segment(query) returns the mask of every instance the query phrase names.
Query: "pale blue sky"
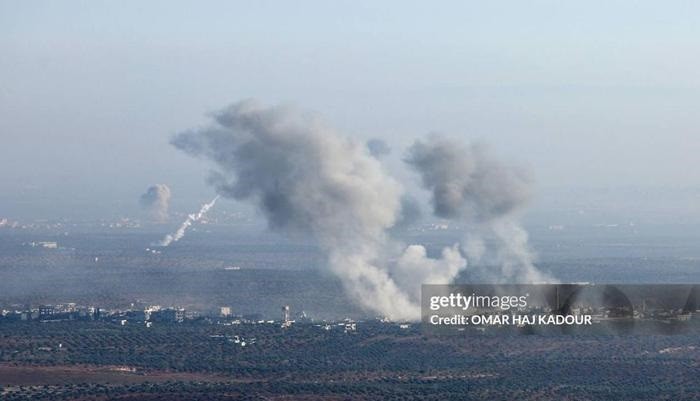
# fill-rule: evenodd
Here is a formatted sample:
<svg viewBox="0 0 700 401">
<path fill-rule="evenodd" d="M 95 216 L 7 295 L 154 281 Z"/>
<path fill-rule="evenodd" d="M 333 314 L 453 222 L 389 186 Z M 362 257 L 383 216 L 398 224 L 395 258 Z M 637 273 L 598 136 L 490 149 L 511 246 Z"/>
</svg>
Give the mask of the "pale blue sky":
<svg viewBox="0 0 700 401">
<path fill-rule="evenodd" d="M 410 186 L 412 177 L 397 162 L 407 144 L 432 130 L 457 136 L 486 139 L 497 153 L 533 168 L 541 190 L 620 186 L 700 188 L 700 3 L 691 1 L 525 1 L 462 2 L 350 1 L 146 2 L 58 1 L 54 2 L 0 1 L 0 217 L 61 215 L 77 209 L 95 215 L 136 211 L 138 195 L 151 183 L 164 182 L 172 186 L 174 199 L 185 205 L 207 199 L 212 191 L 203 184 L 207 166 L 183 156 L 166 144 L 171 134 L 206 122 L 205 114 L 244 97 L 255 97 L 266 103 L 288 102 L 318 112 L 347 135 L 359 138 L 384 137 L 396 150 L 387 162 L 393 172 Z"/>
</svg>

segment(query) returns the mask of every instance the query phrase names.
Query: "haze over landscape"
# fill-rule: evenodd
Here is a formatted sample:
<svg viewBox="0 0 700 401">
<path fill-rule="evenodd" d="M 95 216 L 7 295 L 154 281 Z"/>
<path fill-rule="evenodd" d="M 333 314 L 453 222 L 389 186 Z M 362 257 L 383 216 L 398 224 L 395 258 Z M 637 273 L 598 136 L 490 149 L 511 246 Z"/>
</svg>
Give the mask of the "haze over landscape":
<svg viewBox="0 0 700 401">
<path fill-rule="evenodd" d="M 468 272 L 492 281 L 546 281 L 568 279 L 566 263 L 536 268 L 560 257 L 588 260 L 588 240 L 601 236 L 620 256 L 649 257 L 666 243 L 691 243 L 700 237 L 700 171 L 694 168 L 698 153 L 696 100 L 700 100 L 700 79 L 692 15 L 698 5 L 680 2 L 662 9 L 646 2 L 629 8 L 625 2 L 572 4 L 542 1 L 531 4 L 455 3 L 438 7 L 401 3 L 279 4 L 210 3 L 206 8 L 180 2 L 15 5 L 3 1 L 0 16 L 0 73 L 4 78 L 0 98 L 0 133 L 4 149 L 0 198 L 2 227 L 29 227 L 31 241 L 46 235 L 81 235 L 110 228 L 152 236 L 143 246 L 168 246 L 213 226 L 225 239 L 227 230 L 266 236 L 306 236 L 318 254 L 305 268 L 328 268 L 366 308 L 389 315 L 414 308 L 420 282 L 448 282 Z M 660 251 L 665 257 L 697 258 L 692 245 L 680 254 Z M 580 237 L 581 249 L 561 246 Z M 429 232 L 447 230 L 431 243 Z"/>
<path fill-rule="evenodd" d="M 438 6 L 400 2 L 353 2 L 341 3 L 307 2 L 302 5 L 261 2 L 250 4 L 214 2 L 205 7 L 185 2 L 68 3 L 0 4 L 0 73 L 4 79 L 0 93 L 0 133 L 4 150 L 0 183 L 1 215 L 22 219 L 67 217 L 94 218 L 135 215 L 141 211 L 134 199 L 153 183 L 166 183 L 173 191 L 173 209 L 184 212 L 211 198 L 202 164 L 167 146 L 171 136 L 206 121 L 206 114 L 243 98 L 254 97 L 268 104 L 294 104 L 321 115 L 343 134 L 360 141 L 381 137 L 393 151 L 382 160 L 399 180 L 416 183 L 408 188 L 421 200 L 427 199 L 401 161 L 412 141 L 431 132 L 486 141 L 499 156 L 531 168 L 536 188 L 529 211 L 536 218 L 548 218 L 553 213 L 583 210 L 601 213 L 600 220 L 651 220 L 656 223 L 697 222 L 700 174 L 694 165 L 700 150 L 697 141 L 699 86 L 696 3 L 676 1 L 663 8 L 651 3 L 604 2 L 568 3 L 540 1 L 532 3 L 455 3 Z M 242 206 L 226 201 L 220 206 L 237 209 Z"/>
<path fill-rule="evenodd" d="M 700 3 L 688 1 L 450 1 L 437 3 L 396 1 L 35 1 L 0 0 L 0 400 L 281 401 L 645 400 L 699 400 L 700 351 L 700 151 Z"/>
</svg>

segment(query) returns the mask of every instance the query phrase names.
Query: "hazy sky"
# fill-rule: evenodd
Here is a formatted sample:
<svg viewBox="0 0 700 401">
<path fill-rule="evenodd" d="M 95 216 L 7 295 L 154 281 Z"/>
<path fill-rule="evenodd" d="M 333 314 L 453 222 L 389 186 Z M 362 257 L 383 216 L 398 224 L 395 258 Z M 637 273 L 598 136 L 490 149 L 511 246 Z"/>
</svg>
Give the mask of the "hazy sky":
<svg viewBox="0 0 700 401">
<path fill-rule="evenodd" d="M 73 209 L 86 214 L 127 213 L 138 208 L 138 197 L 152 183 L 167 183 L 173 189 L 173 201 L 186 205 L 209 199 L 214 192 L 204 184 L 208 166 L 184 155 L 167 144 L 171 134 L 206 123 L 206 114 L 242 98 L 255 97 L 266 103 L 290 103 L 318 112 L 343 132 L 360 139 L 382 137 L 395 149 L 386 163 L 409 186 L 418 179 L 402 169 L 398 160 L 412 140 L 431 131 L 488 141 L 497 154 L 531 167 L 542 191 L 624 186 L 700 188 L 700 23 L 700 3 L 692 1 L 513 1 L 443 2 L 369 1 L 127 2 L 75 1 L 0 1 L 0 217 L 60 216 Z"/>
</svg>

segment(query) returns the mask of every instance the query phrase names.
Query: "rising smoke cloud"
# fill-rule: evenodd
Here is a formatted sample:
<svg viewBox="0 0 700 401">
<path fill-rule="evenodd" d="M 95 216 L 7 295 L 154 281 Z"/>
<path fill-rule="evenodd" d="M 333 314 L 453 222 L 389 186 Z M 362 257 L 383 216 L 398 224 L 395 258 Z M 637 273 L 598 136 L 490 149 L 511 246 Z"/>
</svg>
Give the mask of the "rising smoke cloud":
<svg viewBox="0 0 700 401">
<path fill-rule="evenodd" d="M 293 234 L 300 233 L 314 237 L 325 255 L 328 268 L 341 279 L 349 295 L 365 308 L 397 320 L 416 319 L 420 316 L 419 300 L 421 283 L 443 283 L 452 281 L 466 263 L 456 247 L 446 249 L 439 260 L 430 259 L 421 245 L 406 247 L 391 240 L 386 233 L 396 223 L 400 213 L 403 190 L 400 184 L 384 172 L 379 161 L 370 155 L 365 145 L 342 137 L 317 117 L 284 107 L 265 107 L 252 99 L 231 105 L 213 116 L 214 124 L 207 128 L 182 133 L 171 139 L 173 145 L 191 155 L 212 161 L 217 169 L 208 180 L 222 196 L 255 203 L 262 212 L 271 229 Z"/>
<path fill-rule="evenodd" d="M 214 206 L 219 197 L 220 196 L 216 196 L 212 201 L 203 205 L 197 213 L 189 214 L 186 219 L 179 227 L 175 232 L 171 234 L 167 234 L 164 238 L 155 245 L 163 247 L 167 247 L 173 243 L 178 241 L 183 238 L 188 228 L 205 216 L 208 211 Z"/>
<path fill-rule="evenodd" d="M 159 222 L 163 222 L 167 221 L 168 217 L 169 202 L 171 197 L 171 192 L 169 187 L 164 184 L 156 184 L 149 187 L 144 194 L 141 195 L 140 199 L 140 203 L 143 208 L 149 211 L 153 219 Z"/>
<path fill-rule="evenodd" d="M 533 263 L 534 255 L 528 245 L 528 234 L 517 221 L 517 213 L 527 204 L 532 192 L 532 179 L 525 170 L 503 164 L 492 157 L 482 143 L 466 144 L 456 140 L 432 134 L 427 140 L 414 142 L 404 161 L 420 174 L 424 188 L 432 192 L 433 213 L 439 217 L 460 222 L 468 228 L 463 249 L 472 264 L 482 263 L 497 266 L 498 270 L 489 270 L 487 275 L 493 282 L 549 282 L 553 280 L 538 270 Z"/>
</svg>

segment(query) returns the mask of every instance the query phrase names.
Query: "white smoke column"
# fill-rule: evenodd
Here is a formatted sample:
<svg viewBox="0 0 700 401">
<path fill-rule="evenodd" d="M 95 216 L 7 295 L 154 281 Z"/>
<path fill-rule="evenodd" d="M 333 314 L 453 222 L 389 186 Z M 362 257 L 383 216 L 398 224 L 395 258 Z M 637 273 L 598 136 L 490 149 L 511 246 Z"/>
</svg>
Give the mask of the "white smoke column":
<svg viewBox="0 0 700 401">
<path fill-rule="evenodd" d="M 457 244 L 451 247 L 447 247 L 442 250 L 441 259 L 432 259 L 427 256 L 427 251 L 423 245 L 411 245 L 406 248 L 396 261 L 391 270 L 392 276 L 397 283 L 399 285 L 415 297 L 419 297 L 421 284 L 450 284 L 467 265 L 467 261 L 463 257 Z"/>
<path fill-rule="evenodd" d="M 534 253 L 529 249 L 527 232 L 517 222 L 517 213 L 528 202 L 532 189 L 532 181 L 529 175 L 521 169 L 506 165 L 492 158 L 483 144 L 475 143 L 468 145 L 453 139 L 434 135 L 425 141 L 416 141 L 409 150 L 406 162 L 420 173 L 424 187 L 432 192 L 434 214 L 439 217 L 458 221 L 468 227 L 464 249 L 471 264 L 482 262 L 495 265 L 499 270 L 488 272 L 487 276 L 494 282 L 547 282 L 553 280 L 537 269 L 533 263 Z"/>
<path fill-rule="evenodd" d="M 443 262 L 431 267 L 422 251 L 411 248 L 412 259 L 424 263 L 422 269 L 414 263 L 401 263 L 400 256 L 385 254 L 389 252 L 403 251 L 403 247 L 393 243 L 387 236 L 387 230 L 395 224 L 401 210 L 402 187 L 384 172 L 379 161 L 370 155 L 365 145 L 342 137 L 316 117 L 283 107 L 265 107 L 253 100 L 237 103 L 214 115 L 215 124 L 208 128 L 182 133 L 173 138 L 172 144 L 186 153 L 213 161 L 218 170 L 209 179 L 221 195 L 240 200 L 253 201 L 265 216 L 271 229 L 313 237 L 317 241 L 327 260 L 327 267 L 341 279 L 349 295 L 365 308 L 394 319 L 416 319 L 420 316 L 419 297 L 420 284 L 428 278 L 439 283 L 452 281 L 452 272 L 464 267 L 464 260 L 457 256 L 444 264 L 456 262 L 456 266 L 444 267 Z M 435 266 L 445 274 L 430 270 Z"/>
<path fill-rule="evenodd" d="M 154 219 L 159 222 L 163 222 L 167 221 L 168 217 L 169 201 L 171 197 L 171 190 L 166 184 L 156 184 L 149 187 L 146 191 L 140 198 L 140 203 L 142 207 L 148 209 Z"/>
<path fill-rule="evenodd" d="M 189 214 L 187 218 L 174 233 L 166 235 L 157 245 L 159 246 L 166 247 L 170 245 L 171 243 L 176 242 L 183 238 L 185 234 L 187 229 L 194 223 L 200 220 L 215 204 L 219 197 L 218 194 L 212 201 L 203 205 L 199 211 L 195 214 Z"/>
</svg>

